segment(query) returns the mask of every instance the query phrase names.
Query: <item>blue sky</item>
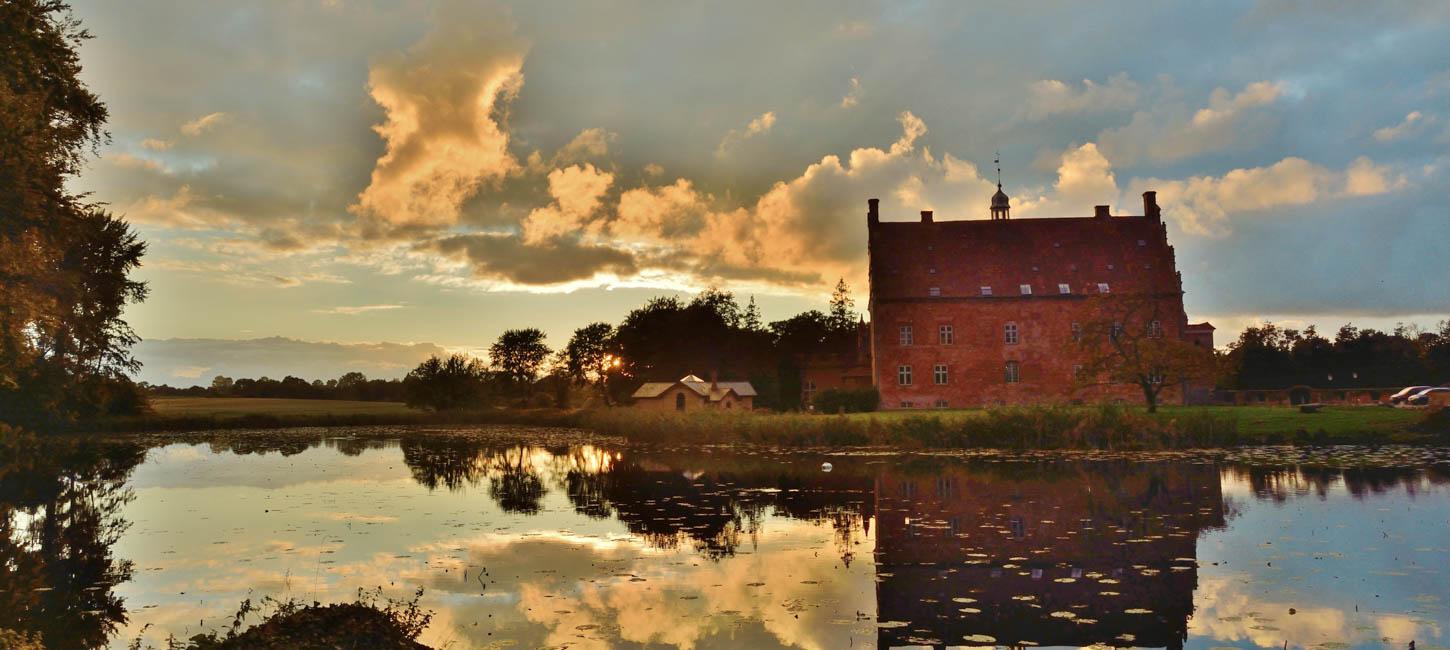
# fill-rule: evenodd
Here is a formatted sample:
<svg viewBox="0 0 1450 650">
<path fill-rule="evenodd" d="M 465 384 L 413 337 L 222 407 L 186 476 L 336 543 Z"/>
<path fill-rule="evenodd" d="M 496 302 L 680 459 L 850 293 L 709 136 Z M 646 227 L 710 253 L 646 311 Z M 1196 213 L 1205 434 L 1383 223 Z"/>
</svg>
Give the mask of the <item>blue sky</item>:
<svg viewBox="0 0 1450 650">
<path fill-rule="evenodd" d="M 110 104 L 112 141 L 75 185 L 130 218 L 152 244 L 142 275 L 154 292 L 127 315 L 143 338 L 144 380 L 180 384 L 249 371 L 235 361 L 273 337 L 297 374 L 327 378 L 356 363 L 386 375 L 408 364 L 378 351 L 480 350 L 507 327 L 538 326 L 559 346 L 574 328 L 595 320 L 615 321 L 650 296 L 718 286 L 759 300 L 768 319 L 821 305 L 838 276 L 864 293 L 864 202 L 880 196 L 888 220 L 935 209 L 938 219 L 983 218 L 996 179 L 991 160 L 999 149 L 1015 217 L 1085 215 L 1098 203 L 1138 214 L 1141 190 L 1157 189 L 1184 277 L 1189 318 L 1211 320 L 1225 333 L 1264 318 L 1292 324 L 1430 325 L 1450 314 L 1450 47 L 1450 4 L 1431 2 L 1014 3 L 1010 6 L 958 3 L 374 3 L 339 0 L 245 4 L 77 2 L 74 12 L 96 36 L 81 51 L 86 80 Z M 425 344 L 421 347 L 351 346 L 345 356 L 322 342 Z"/>
</svg>

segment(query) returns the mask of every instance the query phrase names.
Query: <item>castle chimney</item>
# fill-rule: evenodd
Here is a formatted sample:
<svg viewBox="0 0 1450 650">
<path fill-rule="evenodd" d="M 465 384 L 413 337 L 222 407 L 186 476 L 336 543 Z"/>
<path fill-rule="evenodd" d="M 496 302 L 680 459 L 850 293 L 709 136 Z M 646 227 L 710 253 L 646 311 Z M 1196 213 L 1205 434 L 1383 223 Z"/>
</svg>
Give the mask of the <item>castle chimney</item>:
<svg viewBox="0 0 1450 650">
<path fill-rule="evenodd" d="M 1094 209 L 1096 218 L 1110 218 L 1110 206 L 1106 205 L 1097 205 Z"/>
<path fill-rule="evenodd" d="M 718 371 L 713 369 L 710 373 L 710 387 L 712 394 L 718 387 Z"/>
<path fill-rule="evenodd" d="M 875 198 L 870 198 L 868 201 L 868 225 L 874 225 L 879 224 L 879 199 Z"/>
<path fill-rule="evenodd" d="M 933 211 L 929 210 L 922 210 L 920 213 L 922 223 L 933 223 Z"/>
<path fill-rule="evenodd" d="M 1156 200 L 1156 191 L 1146 191 L 1142 193 L 1144 209 L 1144 215 L 1150 219 L 1157 220 L 1161 218 L 1161 211 Z"/>
</svg>

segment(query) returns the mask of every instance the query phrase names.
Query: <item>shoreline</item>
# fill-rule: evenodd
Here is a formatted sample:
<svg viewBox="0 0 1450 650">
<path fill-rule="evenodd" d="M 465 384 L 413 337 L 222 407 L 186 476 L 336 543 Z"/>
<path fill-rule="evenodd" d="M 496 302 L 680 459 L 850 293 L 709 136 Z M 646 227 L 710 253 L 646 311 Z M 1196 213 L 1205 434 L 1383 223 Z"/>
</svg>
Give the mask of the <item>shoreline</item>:
<svg viewBox="0 0 1450 650">
<path fill-rule="evenodd" d="M 1164 407 L 1155 415 L 1138 406 L 1093 405 L 1085 406 L 1012 406 L 936 411 L 893 411 L 834 415 L 791 413 L 650 412 L 621 407 L 606 409 L 498 409 L 442 412 L 410 411 L 355 413 L 278 412 L 164 413 L 110 419 L 69 427 L 61 433 L 112 435 L 326 427 L 507 425 L 574 428 L 637 442 L 686 442 L 696 444 L 763 444 L 787 447 L 876 446 L 910 449 L 1097 449 L 1140 450 L 1247 447 L 1288 444 L 1450 444 L 1450 416 L 1431 422 L 1426 412 L 1371 406 L 1330 407 L 1309 415 L 1287 407 Z"/>
</svg>

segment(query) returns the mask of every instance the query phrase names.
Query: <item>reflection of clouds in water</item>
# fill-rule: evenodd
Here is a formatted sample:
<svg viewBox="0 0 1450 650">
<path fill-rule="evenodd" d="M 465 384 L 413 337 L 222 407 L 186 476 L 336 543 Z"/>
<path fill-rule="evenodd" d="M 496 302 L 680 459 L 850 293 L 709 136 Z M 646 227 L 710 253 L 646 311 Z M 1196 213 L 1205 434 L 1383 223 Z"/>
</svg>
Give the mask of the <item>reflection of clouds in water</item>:
<svg viewBox="0 0 1450 650">
<path fill-rule="evenodd" d="M 1328 643 L 1354 644 L 1387 642 L 1394 646 L 1405 647 L 1412 639 L 1421 642 L 1441 637 L 1441 627 L 1435 622 L 1400 614 L 1348 611 L 1332 607 L 1318 607 L 1299 602 L 1282 602 L 1262 598 L 1250 591 L 1251 587 L 1244 576 L 1201 578 L 1196 595 L 1196 610 L 1189 623 L 1190 633 L 1195 636 L 1205 636 L 1221 641 L 1248 641 L 1262 648 L 1282 648 L 1287 638 L 1290 646 L 1307 647 Z M 1313 599 L 1313 594 L 1304 594 L 1304 600 Z"/>
<path fill-rule="evenodd" d="M 578 643 L 580 630 L 616 629 L 620 640 L 693 649 L 703 640 L 729 631 L 739 618 L 758 620 L 779 645 L 807 648 L 834 648 L 851 646 L 852 625 L 831 623 L 859 612 L 874 612 L 874 577 L 868 568 L 847 569 L 831 557 L 832 531 L 803 522 L 776 522 L 755 553 L 712 562 L 689 553 L 663 553 L 681 559 L 681 563 L 659 563 L 658 554 L 635 542 L 584 540 L 567 536 L 491 538 L 469 546 L 467 563 L 487 567 L 502 589 L 518 592 L 518 608 L 527 619 L 548 629 L 547 645 Z M 590 647 L 609 647 L 606 641 L 596 639 Z M 738 612 L 733 616 L 720 616 L 719 612 Z"/>
</svg>

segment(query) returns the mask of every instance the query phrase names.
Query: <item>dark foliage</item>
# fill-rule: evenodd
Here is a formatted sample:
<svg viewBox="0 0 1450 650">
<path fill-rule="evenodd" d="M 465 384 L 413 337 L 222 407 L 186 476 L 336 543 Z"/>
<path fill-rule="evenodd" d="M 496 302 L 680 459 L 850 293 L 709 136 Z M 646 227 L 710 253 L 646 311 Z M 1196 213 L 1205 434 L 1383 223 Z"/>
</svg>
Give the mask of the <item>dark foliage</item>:
<svg viewBox="0 0 1450 650">
<path fill-rule="evenodd" d="M 823 413 L 840 413 L 873 412 L 879 407 L 880 397 L 879 391 L 875 387 L 859 389 L 829 389 L 818 392 L 813 401 L 816 411 Z"/>
<path fill-rule="evenodd" d="M 1229 347 L 1227 357 L 1229 372 L 1222 387 L 1233 389 L 1275 389 L 1303 385 L 1316 387 L 1385 388 L 1413 385 L 1438 385 L 1450 381 L 1450 320 L 1440 322 L 1436 331 L 1422 332 L 1410 327 L 1398 327 L 1392 332 L 1358 328 L 1348 324 L 1340 328 L 1332 341 L 1321 335 L 1313 325 L 1302 331 L 1269 324 L 1247 328 Z"/>
<path fill-rule="evenodd" d="M 481 361 L 458 354 L 445 358 L 431 357 L 408 374 L 404 381 L 405 402 L 412 407 L 443 411 L 482 406 L 487 396 L 490 382 L 490 376 Z"/>
<path fill-rule="evenodd" d="M 4 43 L 0 66 L 0 288 L 0 418 L 43 427 L 139 406 L 125 387 L 127 374 L 140 367 L 129 349 L 139 339 L 121 317 L 125 306 L 145 299 L 146 286 L 129 278 L 146 249 L 125 221 L 67 191 L 66 183 L 78 173 L 88 155 L 105 141 L 106 106 L 81 82 L 78 48 L 88 36 L 61 1 L 15 0 L 0 4 L 0 43 Z"/>
</svg>

